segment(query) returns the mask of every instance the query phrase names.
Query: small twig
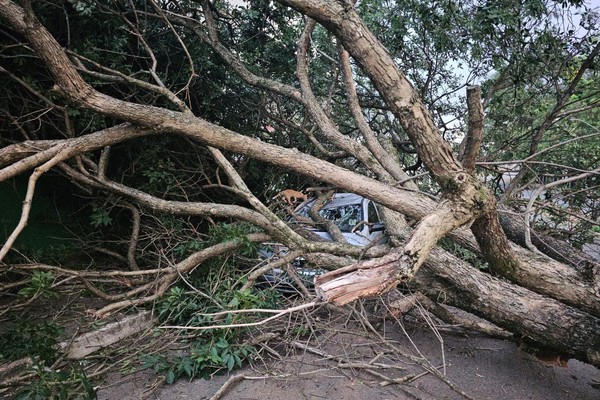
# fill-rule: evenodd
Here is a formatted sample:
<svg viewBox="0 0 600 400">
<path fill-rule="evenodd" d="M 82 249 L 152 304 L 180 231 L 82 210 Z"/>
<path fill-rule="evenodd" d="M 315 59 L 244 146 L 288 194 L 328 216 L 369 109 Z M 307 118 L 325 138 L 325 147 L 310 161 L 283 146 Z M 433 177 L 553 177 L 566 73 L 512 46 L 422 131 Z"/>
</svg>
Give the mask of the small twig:
<svg viewBox="0 0 600 400">
<path fill-rule="evenodd" d="M 250 273 L 247 278 L 247 280 L 240 290 L 245 290 L 251 288 L 256 280 L 267 272 L 275 268 L 282 267 L 296 258 L 302 255 L 302 251 L 292 251 L 288 253 L 263 266 L 258 268 Z"/>
<path fill-rule="evenodd" d="M 220 399 L 223 394 L 232 386 L 236 383 L 247 378 L 244 374 L 235 374 L 237 375 L 232 375 L 221 387 L 213 396 L 211 396 L 210 400 L 216 400 Z"/>
<path fill-rule="evenodd" d="M 309 291 L 298 275 L 294 267 L 288 264 L 285 268 L 286 272 L 288 275 L 294 282 L 298 289 L 306 299 L 313 297 L 315 297 Z"/>
<path fill-rule="evenodd" d="M 596 168 L 596 169 L 574 176 L 569 177 L 552 182 L 545 185 L 542 185 L 535 189 L 528 202 L 524 213 L 525 231 L 525 242 L 527 247 L 534 252 L 543 256 L 547 256 L 537 249 L 533 244 L 531 240 L 531 233 L 530 220 L 529 216 L 532 212 L 532 208 L 539 195 L 544 191 L 553 187 L 568 183 L 585 178 L 592 175 L 600 174 L 600 168 Z"/>
<path fill-rule="evenodd" d="M 317 301 L 312 302 L 293 307 L 283 310 L 261 309 L 234 310 L 208 314 L 197 314 L 204 316 L 216 316 L 228 314 L 249 313 L 274 313 L 275 315 L 257 322 L 250 323 L 204 326 L 200 327 L 186 326 L 159 326 L 159 328 L 166 329 L 197 330 L 225 329 L 242 327 L 259 326 L 288 314 L 301 310 L 318 306 L 324 303 Z"/>
<path fill-rule="evenodd" d="M 447 385 L 453 390 L 465 398 L 469 400 L 475 400 L 474 398 L 465 392 L 461 389 L 453 382 L 446 377 L 439 371 L 428 362 L 425 362 L 423 358 L 414 356 L 407 353 L 401 350 L 400 348 L 384 338 L 363 316 L 365 324 L 373 334 L 380 338 L 380 340 L 393 350 L 395 352 L 412 361 L 416 363 L 431 373 Z"/>
<path fill-rule="evenodd" d="M 151 387 L 150 387 L 143 392 L 141 397 L 144 398 L 148 398 L 158 390 L 166 380 L 166 376 L 160 376 L 152 383 Z"/>
<path fill-rule="evenodd" d="M 380 383 L 380 386 L 384 387 L 394 383 L 398 384 L 399 383 L 412 382 L 426 375 L 430 374 L 430 372 L 429 371 L 425 371 L 419 374 L 414 374 L 408 375 L 402 378 L 395 379 L 391 381 L 387 382 L 385 381 Z"/>
</svg>

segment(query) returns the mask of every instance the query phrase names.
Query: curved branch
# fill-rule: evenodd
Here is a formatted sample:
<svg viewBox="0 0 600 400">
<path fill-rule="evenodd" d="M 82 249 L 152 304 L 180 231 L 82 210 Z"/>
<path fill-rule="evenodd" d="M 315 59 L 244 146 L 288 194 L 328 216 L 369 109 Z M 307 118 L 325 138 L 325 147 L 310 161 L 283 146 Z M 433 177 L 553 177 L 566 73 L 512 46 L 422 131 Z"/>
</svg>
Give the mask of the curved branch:
<svg viewBox="0 0 600 400">
<path fill-rule="evenodd" d="M 122 124 L 80 137 L 60 140 L 28 141 L 10 146 L 0 149 L 0 166 L 6 166 L 0 170 L 0 182 L 4 181 L 20 174 L 28 170 L 41 165 L 56 156 L 62 149 L 67 148 L 72 150 L 71 155 L 81 154 L 130 139 L 157 134 L 157 132 L 149 128 L 144 129 L 128 124 Z"/>
<path fill-rule="evenodd" d="M 375 134 L 372 130 L 363 116 L 356 91 L 356 87 L 353 78 L 351 66 L 348 52 L 341 46 L 339 49 L 340 60 L 345 86 L 349 108 L 355 122 L 365 141 L 366 145 L 377 160 L 389 173 L 396 181 L 403 182 L 402 186 L 414 190 L 418 190 L 417 186 L 404 171 L 398 163 L 394 161 L 379 142 Z"/>
<path fill-rule="evenodd" d="M 27 190 L 23 205 L 21 216 L 17 225 L 0 250 L 0 263 L 9 251 L 16 240 L 27 224 L 37 181 L 39 177 L 53 167 L 77 153 L 78 150 L 72 146 L 63 146 L 58 147 L 56 154 L 44 164 L 36 168 L 28 180 Z"/>
<path fill-rule="evenodd" d="M 158 282 L 150 284 L 154 286 L 158 285 L 157 289 L 151 294 L 142 298 L 124 300 L 110 304 L 96 311 L 95 315 L 101 318 L 108 316 L 113 312 L 123 308 L 147 303 L 155 300 L 159 297 L 179 278 L 180 274 L 190 273 L 207 260 L 225 253 L 233 251 L 238 248 L 244 243 L 241 240 L 236 239 L 226 242 L 220 243 L 199 251 L 191 255 L 182 261 L 168 268 L 164 269 L 166 274 L 159 278 Z"/>
<path fill-rule="evenodd" d="M 297 51 L 297 65 L 296 74 L 300 83 L 304 104 L 323 135 L 333 144 L 355 157 L 367 167 L 375 172 L 377 176 L 391 180 L 390 174 L 386 171 L 366 148 L 360 144 L 342 135 L 321 107 L 314 94 L 308 76 L 308 51 L 312 33 L 316 24 L 315 20 L 309 19 L 305 28 L 299 40 Z"/>
<path fill-rule="evenodd" d="M 530 197 L 524 214 L 525 228 L 525 243 L 529 249 L 538 253 L 543 254 L 531 243 L 530 215 L 532 211 L 533 205 L 539 196 L 548 189 L 565 184 L 586 178 L 592 175 L 596 175 L 600 174 L 600 167 L 593 170 L 574 176 L 562 179 L 540 186 L 534 190 Z"/>
<path fill-rule="evenodd" d="M 139 235 L 140 227 L 140 221 L 141 219 L 139 210 L 132 204 L 125 202 L 124 201 L 124 205 L 131 211 L 132 215 L 132 229 L 129 241 L 127 256 L 127 259 L 130 269 L 135 271 L 140 269 L 137 264 L 135 256 Z"/>
</svg>

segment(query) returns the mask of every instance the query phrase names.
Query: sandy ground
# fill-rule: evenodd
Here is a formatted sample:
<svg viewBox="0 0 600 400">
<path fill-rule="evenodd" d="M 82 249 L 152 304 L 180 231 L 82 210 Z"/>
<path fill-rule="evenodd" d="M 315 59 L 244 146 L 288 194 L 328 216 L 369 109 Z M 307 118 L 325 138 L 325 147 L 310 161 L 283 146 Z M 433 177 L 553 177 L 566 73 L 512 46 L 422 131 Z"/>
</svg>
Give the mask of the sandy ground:
<svg viewBox="0 0 600 400">
<path fill-rule="evenodd" d="M 220 398 L 225 400 L 304 399 L 384 400 L 389 399 L 460 399 L 464 398 L 440 379 L 428 374 L 408 383 L 383 385 L 384 378 L 367 373 L 359 366 L 350 367 L 339 363 L 339 359 L 373 361 L 397 368 L 379 369 L 376 372 L 395 378 L 422 373 L 424 369 L 403 356 L 399 358 L 378 340 L 366 335 L 347 334 L 341 328 L 337 333 L 324 335 L 308 343 L 334 358 L 328 360 L 301 349 L 288 353 L 283 359 L 265 361 L 239 371 L 234 371 L 233 375 L 243 375 L 247 377 L 234 382 Z M 571 359 L 566 368 L 544 364 L 531 355 L 520 350 L 514 343 L 473 334 L 441 333 L 441 340 L 430 330 L 415 327 L 406 335 L 397 325 L 388 327 L 385 336 L 395 346 L 404 352 L 425 357 L 432 365 L 440 367 L 445 359 L 446 377 L 472 398 L 494 400 L 521 399 L 544 400 L 600 400 L 600 389 L 593 388 L 600 380 L 600 369 Z M 163 399 L 210 399 L 232 375 L 217 376 L 210 380 L 181 380 L 172 385 L 162 385 L 151 391 L 152 384 L 158 379 L 151 372 L 143 371 L 127 376 L 111 375 L 97 397 L 103 400 Z"/>
</svg>

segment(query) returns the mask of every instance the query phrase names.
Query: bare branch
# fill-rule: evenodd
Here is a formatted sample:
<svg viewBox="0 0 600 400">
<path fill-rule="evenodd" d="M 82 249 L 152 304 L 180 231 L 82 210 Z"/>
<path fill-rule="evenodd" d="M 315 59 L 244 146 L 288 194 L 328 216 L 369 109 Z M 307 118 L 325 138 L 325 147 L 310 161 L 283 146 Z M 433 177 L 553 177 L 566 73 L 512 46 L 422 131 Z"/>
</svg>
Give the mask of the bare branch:
<svg viewBox="0 0 600 400">
<path fill-rule="evenodd" d="M 464 140 L 465 144 L 464 153 L 462 154 L 461 161 L 466 170 L 472 173 L 474 172 L 475 167 L 483 137 L 483 109 L 481 101 L 481 88 L 478 86 L 469 86 L 467 89 L 468 125 L 468 129 L 467 134 Z"/>
<path fill-rule="evenodd" d="M 308 75 L 308 51 L 310 44 L 310 38 L 316 24 L 314 20 L 309 19 L 303 33 L 300 38 L 297 50 L 297 67 L 296 72 L 300 85 L 305 105 L 311 116 L 319 128 L 324 137 L 341 149 L 355 157 L 367 167 L 372 170 L 379 176 L 389 178 L 389 173 L 374 159 L 372 155 L 365 147 L 354 141 L 342 135 L 334 124 L 321 107 L 313 92 Z"/>
<path fill-rule="evenodd" d="M 167 329 L 192 330 L 202 330 L 225 329 L 244 327 L 258 326 L 263 325 L 271 321 L 291 313 L 302 310 L 319 306 L 324 303 L 317 301 L 312 302 L 282 310 L 256 309 L 232 310 L 211 314 L 203 314 L 209 316 L 214 316 L 230 314 L 247 313 L 272 313 L 276 314 L 272 316 L 257 322 L 234 324 L 219 325 L 203 326 L 171 326 L 167 325 L 161 326 L 158 328 Z"/>
<path fill-rule="evenodd" d="M 392 176 L 395 180 L 403 183 L 402 185 L 409 189 L 417 190 L 419 188 L 402 169 L 398 163 L 394 161 L 379 142 L 375 134 L 370 127 L 362 114 L 355 86 L 348 52 L 340 46 L 339 51 L 340 61 L 344 79 L 349 108 L 356 124 L 364 138 L 367 146 L 374 156 L 379 162 Z"/>
<path fill-rule="evenodd" d="M 80 137 L 54 141 L 30 141 L 5 147 L 0 150 L 0 166 L 8 165 L 0 170 L 0 182 L 4 181 L 20 174 L 28 170 L 39 166 L 55 157 L 63 149 L 71 149 L 69 157 L 80 154 L 134 138 L 156 134 L 156 132 L 150 129 L 143 129 L 127 124 L 122 124 Z"/>
</svg>

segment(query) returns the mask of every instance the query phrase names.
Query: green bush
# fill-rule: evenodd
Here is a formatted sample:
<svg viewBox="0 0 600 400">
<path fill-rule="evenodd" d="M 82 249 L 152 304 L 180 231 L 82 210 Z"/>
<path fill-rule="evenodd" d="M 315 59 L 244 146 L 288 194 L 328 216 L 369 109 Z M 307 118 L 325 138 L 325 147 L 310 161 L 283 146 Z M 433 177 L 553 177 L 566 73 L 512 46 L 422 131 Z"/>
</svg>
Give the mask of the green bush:
<svg viewBox="0 0 600 400">
<path fill-rule="evenodd" d="M 243 284 L 244 269 L 236 264 L 234 258 L 225 264 L 218 260 L 213 260 L 201 270 L 190 275 L 186 280 L 194 285 L 195 291 L 183 285 L 173 287 L 158 301 L 157 308 L 160 320 L 166 324 L 190 327 L 197 327 L 211 325 L 225 325 L 251 322 L 264 317 L 255 313 L 236 313 L 222 314 L 218 316 L 205 315 L 226 310 L 239 310 L 259 308 L 274 308 L 280 302 L 279 293 L 273 290 L 256 291 L 235 289 Z M 196 377 L 210 378 L 213 374 L 238 368 L 251 359 L 255 352 L 255 348 L 242 342 L 249 332 L 246 328 L 224 328 L 198 331 L 193 329 L 188 332 L 196 334 L 193 339 L 187 341 L 188 350 L 175 356 L 156 353 L 142 355 L 141 360 L 144 368 L 151 368 L 156 372 L 165 375 L 166 382 L 172 383 L 183 375 L 190 379 Z M 231 233 L 235 230 L 226 229 L 220 233 Z"/>
<path fill-rule="evenodd" d="M 36 323 L 20 320 L 19 321 L 9 324 L 0 335 L 0 361 L 10 361 L 19 359 L 28 356 L 34 359 L 49 363 L 54 362 L 58 356 L 55 346 L 58 342 L 58 338 L 63 332 L 63 328 L 53 322 Z"/>
<path fill-rule="evenodd" d="M 53 322 L 36 323 L 20 320 L 6 326 L 0 336 L 0 362 L 11 361 L 26 357 L 31 357 L 33 363 L 30 369 L 36 377 L 16 395 L 15 400 L 36 400 L 47 399 L 66 400 L 75 399 L 90 400 L 96 398 L 95 390 L 92 386 L 85 373 L 78 365 L 67 364 L 58 369 L 50 368 L 58 358 L 58 353 L 56 347 L 59 337 L 63 332 L 63 328 Z"/>
<path fill-rule="evenodd" d="M 49 369 L 37 363 L 32 369 L 35 373 L 37 378 L 19 393 L 14 400 L 40 400 L 44 399 L 63 400 L 92 400 L 97 398 L 96 391 L 83 370 L 77 367 L 69 365 L 64 369 Z"/>
</svg>

